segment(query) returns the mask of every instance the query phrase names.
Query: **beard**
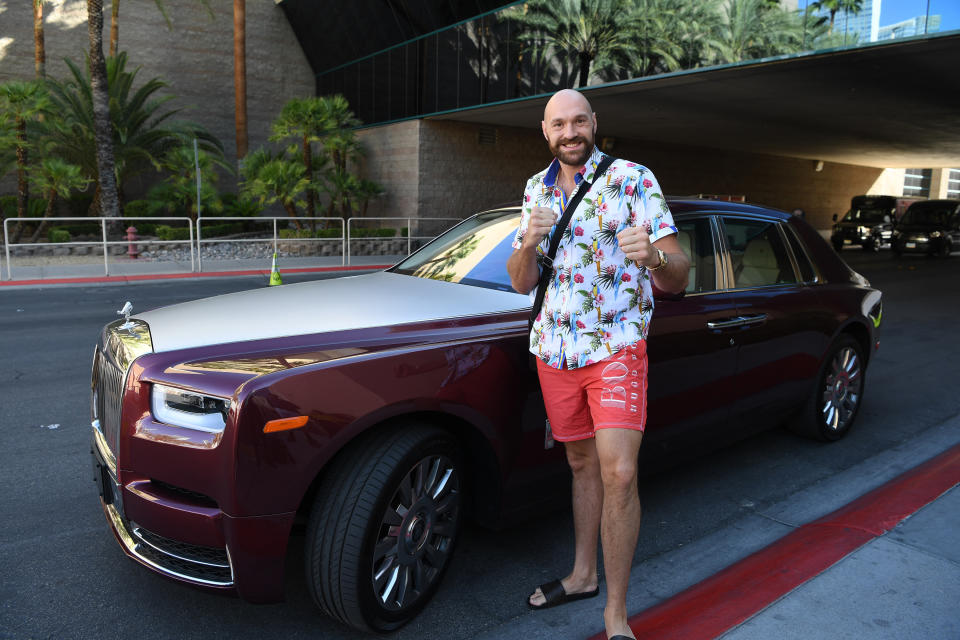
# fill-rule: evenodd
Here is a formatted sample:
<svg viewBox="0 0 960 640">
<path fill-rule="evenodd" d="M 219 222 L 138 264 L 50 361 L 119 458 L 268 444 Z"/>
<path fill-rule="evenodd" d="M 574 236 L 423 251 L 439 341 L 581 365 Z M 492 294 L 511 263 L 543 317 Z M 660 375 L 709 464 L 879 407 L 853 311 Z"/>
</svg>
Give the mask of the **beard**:
<svg viewBox="0 0 960 640">
<path fill-rule="evenodd" d="M 593 137 L 579 136 L 571 139 L 559 139 L 555 142 L 551 142 L 549 146 L 552 153 L 561 163 L 572 166 L 583 166 L 593 153 L 594 141 Z M 565 151 L 562 147 L 563 144 L 571 143 L 582 142 L 583 146 L 582 151 Z"/>
</svg>

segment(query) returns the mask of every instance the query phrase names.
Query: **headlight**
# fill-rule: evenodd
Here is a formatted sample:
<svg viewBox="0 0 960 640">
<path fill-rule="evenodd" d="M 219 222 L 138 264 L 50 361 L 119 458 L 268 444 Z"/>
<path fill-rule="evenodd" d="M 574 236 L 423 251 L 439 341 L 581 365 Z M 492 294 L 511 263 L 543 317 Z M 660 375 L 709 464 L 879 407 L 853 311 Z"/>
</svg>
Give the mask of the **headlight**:
<svg viewBox="0 0 960 640">
<path fill-rule="evenodd" d="M 229 399 L 214 397 L 160 384 L 153 384 L 151 394 L 151 408 L 153 416 L 157 421 L 171 425 L 211 433 L 219 433 L 224 430 L 227 415 L 231 403 Z"/>
<path fill-rule="evenodd" d="M 895 229 L 895 230 L 892 231 L 892 236 L 897 238 L 900 237 L 901 233 L 900 231 Z"/>
<path fill-rule="evenodd" d="M 931 239 L 932 238 L 937 238 L 941 237 L 942 233 L 939 231 L 935 231 L 930 234 Z"/>
</svg>

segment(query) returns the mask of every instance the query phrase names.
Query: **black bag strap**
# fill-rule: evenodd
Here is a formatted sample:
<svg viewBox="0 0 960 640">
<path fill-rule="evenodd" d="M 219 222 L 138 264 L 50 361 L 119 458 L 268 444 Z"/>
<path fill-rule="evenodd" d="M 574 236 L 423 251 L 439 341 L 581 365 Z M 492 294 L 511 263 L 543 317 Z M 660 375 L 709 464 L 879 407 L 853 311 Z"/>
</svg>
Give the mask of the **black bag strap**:
<svg viewBox="0 0 960 640">
<path fill-rule="evenodd" d="M 586 184 L 581 183 L 580 188 L 574 196 L 568 203 L 554 230 L 547 253 L 537 256 L 541 271 L 540 279 L 538 283 L 536 296 L 531 311 L 528 323 L 530 330 L 542 306 L 548 284 L 552 276 L 554 259 L 564 232 L 575 210 L 584 196 L 610 166 L 615 159 L 607 154 L 597 166 L 592 181 Z"/>
</svg>

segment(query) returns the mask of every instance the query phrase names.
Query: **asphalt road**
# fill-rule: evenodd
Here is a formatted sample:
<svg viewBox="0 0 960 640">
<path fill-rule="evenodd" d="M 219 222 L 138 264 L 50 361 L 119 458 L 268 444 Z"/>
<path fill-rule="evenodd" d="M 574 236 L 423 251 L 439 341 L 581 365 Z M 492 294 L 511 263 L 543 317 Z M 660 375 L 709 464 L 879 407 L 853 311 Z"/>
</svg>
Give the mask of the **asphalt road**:
<svg viewBox="0 0 960 640">
<path fill-rule="evenodd" d="M 266 284 L 253 278 L 185 280 L 112 286 L 0 290 L 0 547 L 0 638 L 260 638 L 266 635 L 288 638 L 353 638 L 359 635 L 320 615 L 306 595 L 299 550 L 290 553 L 286 603 L 258 606 L 173 584 L 141 568 L 124 556 L 105 523 L 91 476 L 89 454 L 89 379 L 91 354 L 99 330 L 128 299 L 139 310 Z M 893 260 L 887 251 L 873 255 L 850 249 L 843 257 L 884 292 L 885 307 L 881 347 L 868 370 L 866 398 L 854 430 L 842 442 L 822 445 L 777 429 L 642 481 L 644 516 L 636 558 L 638 563 L 678 549 L 723 528 L 750 510 L 764 509 L 865 460 L 918 437 L 960 412 L 955 380 L 960 349 L 955 330 L 960 313 L 960 258 Z M 572 549 L 570 514 L 564 510 L 495 533 L 470 524 L 438 595 L 419 618 L 391 638 L 469 638 L 515 618 L 530 615 L 523 600 L 534 585 L 565 574 Z"/>
</svg>

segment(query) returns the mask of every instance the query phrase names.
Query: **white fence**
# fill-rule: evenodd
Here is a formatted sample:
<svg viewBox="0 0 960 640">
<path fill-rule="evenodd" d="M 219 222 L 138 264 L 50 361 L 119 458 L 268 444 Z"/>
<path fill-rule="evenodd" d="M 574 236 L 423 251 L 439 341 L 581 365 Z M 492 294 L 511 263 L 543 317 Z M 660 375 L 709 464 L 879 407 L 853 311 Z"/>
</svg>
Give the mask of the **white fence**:
<svg viewBox="0 0 960 640">
<path fill-rule="evenodd" d="M 49 226 L 57 226 L 67 222 L 98 223 L 100 230 L 100 239 L 62 242 L 19 242 L 11 244 L 11 225 L 17 223 L 40 224 L 41 218 L 9 218 L 4 221 L 3 232 L 7 280 L 14 280 L 11 252 L 17 253 L 24 248 L 92 246 L 103 252 L 103 275 L 111 275 L 110 253 L 118 256 L 116 251 L 111 252 L 110 247 L 134 244 L 136 248 L 153 245 L 187 245 L 189 252 L 191 272 L 203 272 L 203 248 L 219 243 L 249 243 L 272 244 L 275 253 L 282 244 L 340 245 L 334 250 L 339 256 L 341 265 L 350 265 L 352 256 L 362 255 L 363 251 L 356 251 L 354 245 L 360 241 L 367 243 L 390 242 L 408 255 L 424 241 L 430 240 L 460 221 L 460 218 L 431 218 L 427 219 L 386 217 L 374 218 L 288 217 L 208 217 L 200 216 L 194 224 L 187 217 L 108 217 L 52 218 L 46 221 Z M 188 239 L 170 240 L 138 237 L 135 241 L 124 238 L 111 240 L 110 236 L 117 238 L 128 224 L 140 221 L 155 223 L 174 223 L 188 230 Z M 224 236 L 204 236 L 204 228 L 209 232 L 211 225 L 242 222 L 248 226 L 269 225 L 269 231 L 263 228 L 262 237 L 250 237 L 261 232 L 252 231 Z M 323 237 L 313 237 L 310 232 L 305 236 L 299 233 L 282 233 L 292 223 L 312 228 L 320 224 L 326 229 L 334 229 L 340 231 Z M 365 230 L 375 224 L 380 228 L 396 229 L 393 235 L 371 235 Z M 116 230 L 116 223 L 120 223 L 121 230 Z"/>
</svg>

